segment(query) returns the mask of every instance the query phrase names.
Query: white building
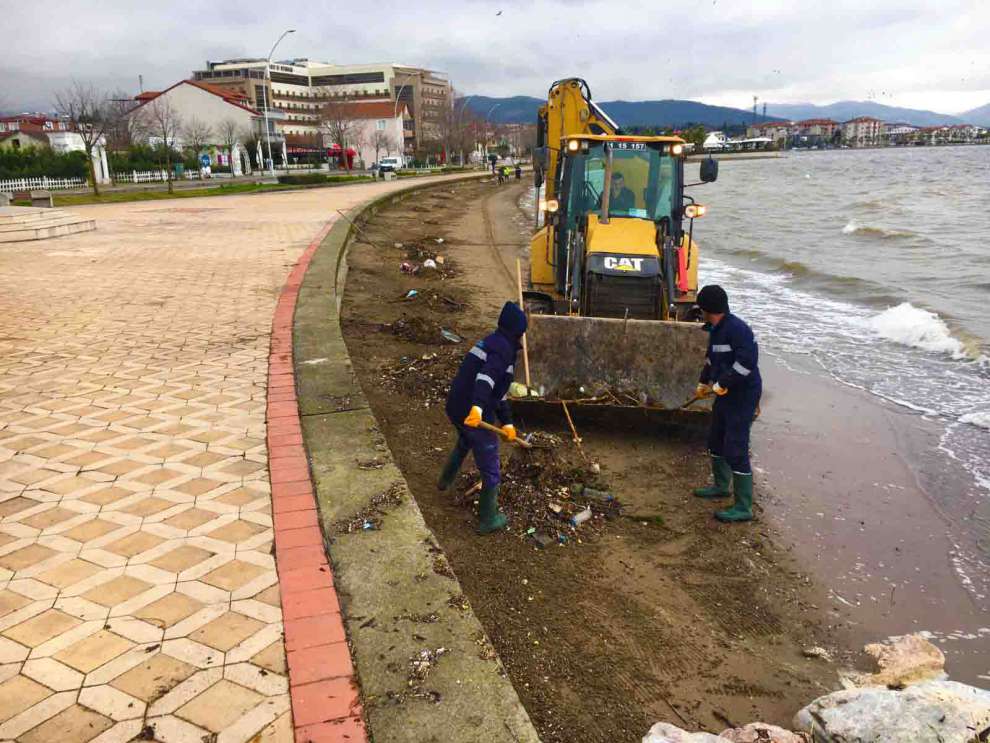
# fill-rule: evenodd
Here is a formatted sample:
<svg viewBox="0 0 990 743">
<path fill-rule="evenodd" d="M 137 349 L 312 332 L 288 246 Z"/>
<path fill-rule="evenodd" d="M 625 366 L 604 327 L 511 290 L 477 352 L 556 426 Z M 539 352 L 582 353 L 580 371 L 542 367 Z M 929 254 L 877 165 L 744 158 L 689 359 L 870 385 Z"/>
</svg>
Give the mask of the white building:
<svg viewBox="0 0 990 743">
<path fill-rule="evenodd" d="M 862 116 L 842 123 L 842 137 L 844 142 L 852 147 L 877 146 L 882 145 L 885 132 L 884 122 L 872 117 Z"/>
<path fill-rule="evenodd" d="M 257 138 L 265 142 L 263 115 L 247 105 L 243 96 L 222 88 L 197 81 L 183 80 L 162 91 L 147 91 L 136 97 L 140 104 L 128 113 L 136 131 L 142 134 L 145 141 L 161 143 L 161 135 L 155 131 L 150 108 L 159 99 L 167 101 L 176 121 L 174 146 L 181 147 L 188 138 L 191 127 L 208 130 L 208 153 L 214 163 L 228 156 L 224 130 L 230 126 L 234 128 L 237 140 L 230 155 L 233 175 L 251 171 L 251 159 L 245 148 L 246 141 Z M 271 139 L 272 157 L 277 162 L 286 160 L 284 138 L 272 128 Z M 257 163 L 263 162 L 263 153 L 252 153 Z"/>
<path fill-rule="evenodd" d="M 300 142 L 317 137 L 320 131 L 319 111 L 330 101 L 388 101 L 406 104 L 408 115 L 403 139 L 405 152 L 411 152 L 428 141 L 442 138 L 443 124 L 452 104 L 452 87 L 447 75 L 436 71 L 390 63 L 341 65 L 304 59 L 273 61 L 270 65 L 266 59 L 245 58 L 206 62 L 206 69 L 193 71 L 194 79 L 241 94 L 248 104 L 258 110 L 268 109 L 275 119 L 278 131 Z"/>
<path fill-rule="evenodd" d="M 728 137 L 722 132 L 718 131 L 714 131 L 709 133 L 704 141 L 703 146 L 703 150 L 721 150 L 729 148 L 729 142 Z"/>
<path fill-rule="evenodd" d="M 408 112 L 404 105 L 387 101 L 373 101 L 371 102 L 350 102 L 339 104 L 342 108 L 341 112 L 348 122 L 347 145 L 355 149 L 361 167 L 366 167 L 386 156 L 403 156 L 404 144 L 404 134 L 409 118 Z M 330 142 L 327 134 L 323 132 L 323 144 L 328 148 L 337 143 Z"/>
</svg>

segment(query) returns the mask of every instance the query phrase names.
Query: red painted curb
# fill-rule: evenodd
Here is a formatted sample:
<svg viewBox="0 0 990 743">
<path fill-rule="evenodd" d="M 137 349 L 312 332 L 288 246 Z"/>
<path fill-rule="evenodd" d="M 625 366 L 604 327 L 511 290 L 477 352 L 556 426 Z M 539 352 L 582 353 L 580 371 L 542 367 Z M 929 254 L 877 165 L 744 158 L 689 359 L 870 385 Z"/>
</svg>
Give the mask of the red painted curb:
<svg viewBox="0 0 990 743">
<path fill-rule="evenodd" d="M 295 307 L 304 276 L 314 254 L 337 219 L 333 219 L 323 226 L 294 266 L 283 287 L 274 313 L 270 348 L 266 432 L 276 551 L 275 556 L 281 598 L 295 743 L 368 743 L 361 710 L 359 693 L 330 566 L 319 528 L 314 490 L 303 441 L 295 391 L 295 377 L 292 356 L 292 329 Z"/>
</svg>

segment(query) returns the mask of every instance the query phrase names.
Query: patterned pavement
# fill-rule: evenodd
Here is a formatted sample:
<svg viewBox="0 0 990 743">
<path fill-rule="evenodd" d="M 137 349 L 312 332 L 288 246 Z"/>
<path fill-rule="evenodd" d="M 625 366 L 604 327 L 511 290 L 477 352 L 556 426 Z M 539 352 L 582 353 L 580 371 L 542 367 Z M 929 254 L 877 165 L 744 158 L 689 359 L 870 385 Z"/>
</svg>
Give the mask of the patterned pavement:
<svg viewBox="0 0 990 743">
<path fill-rule="evenodd" d="M 274 563 L 271 496 L 265 440 L 266 390 L 273 311 L 286 276 L 306 245 L 335 212 L 397 185 L 383 184 L 279 194 L 77 208 L 98 220 L 98 231 L 43 242 L 9 245 L 0 250 L 0 741 L 162 741 L 292 741 L 293 733 L 278 581 Z"/>
</svg>

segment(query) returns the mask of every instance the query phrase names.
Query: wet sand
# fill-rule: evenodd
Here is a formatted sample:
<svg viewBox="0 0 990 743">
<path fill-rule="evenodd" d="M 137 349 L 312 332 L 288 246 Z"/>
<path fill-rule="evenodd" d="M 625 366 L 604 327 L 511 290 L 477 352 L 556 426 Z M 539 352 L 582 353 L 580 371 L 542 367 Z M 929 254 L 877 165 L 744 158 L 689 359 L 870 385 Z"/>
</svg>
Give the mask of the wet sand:
<svg viewBox="0 0 990 743">
<path fill-rule="evenodd" d="M 921 417 L 855 389 L 802 369 L 803 358 L 771 359 L 765 352 L 761 363 L 765 387 L 763 414 L 752 433 L 757 476 L 770 485 L 762 516 L 793 544 L 796 556 L 829 591 L 829 607 L 851 651 L 892 635 L 927 631 L 947 656 L 947 670 L 954 680 L 986 686 L 990 669 L 990 618 L 965 587 L 953 561 L 959 538 L 923 486 L 936 470 L 926 466 L 939 441 L 938 429 Z M 941 486 L 958 493 L 965 483 L 940 473 Z"/>
</svg>

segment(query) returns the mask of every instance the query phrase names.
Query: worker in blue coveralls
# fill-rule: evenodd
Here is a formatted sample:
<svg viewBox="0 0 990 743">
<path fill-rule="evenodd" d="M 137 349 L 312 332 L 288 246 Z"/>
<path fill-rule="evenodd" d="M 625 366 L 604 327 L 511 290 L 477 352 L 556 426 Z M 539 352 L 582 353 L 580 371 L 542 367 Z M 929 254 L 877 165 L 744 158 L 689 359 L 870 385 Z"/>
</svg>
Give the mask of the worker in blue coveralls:
<svg viewBox="0 0 990 743">
<path fill-rule="evenodd" d="M 465 356 L 451 385 L 445 408 L 448 417 L 457 430 L 458 438 L 438 481 L 438 489 L 445 490 L 450 487 L 469 451 L 472 452 L 483 482 L 479 502 L 479 534 L 489 534 L 503 529 L 508 521 L 498 507 L 498 488 L 500 480 L 499 437 L 495 432 L 479 428 L 481 421 L 494 425 L 497 416 L 506 439 L 513 442 L 517 438 L 506 393 L 513 381 L 516 355 L 527 327 L 527 317 L 517 304 L 507 301 L 500 312 L 497 330 L 473 346 Z"/>
<path fill-rule="evenodd" d="M 696 303 L 701 310 L 709 336 L 706 359 L 700 377 L 696 395 L 701 398 L 715 396 L 708 446 L 714 480 L 714 485 L 696 489 L 693 494 L 702 498 L 715 499 L 729 497 L 731 491 L 735 497 L 734 505 L 728 509 L 715 512 L 715 517 L 722 522 L 748 521 L 752 519 L 753 478 L 749 455 L 750 431 L 762 393 L 762 383 L 758 365 L 758 346 L 752 331 L 744 321 L 730 312 L 726 293 L 719 285 L 707 285 L 698 293 Z"/>
</svg>

